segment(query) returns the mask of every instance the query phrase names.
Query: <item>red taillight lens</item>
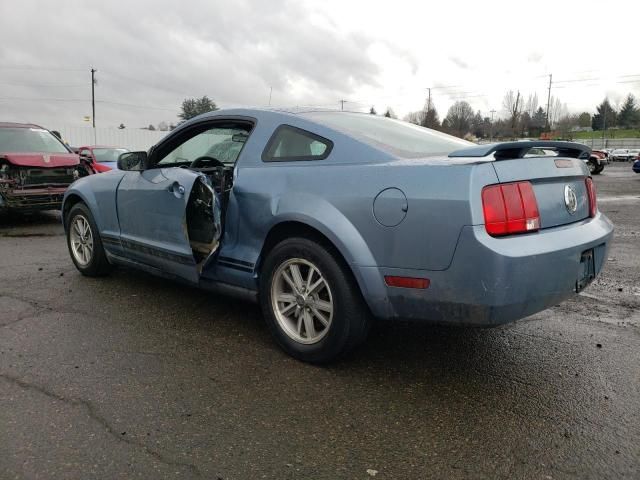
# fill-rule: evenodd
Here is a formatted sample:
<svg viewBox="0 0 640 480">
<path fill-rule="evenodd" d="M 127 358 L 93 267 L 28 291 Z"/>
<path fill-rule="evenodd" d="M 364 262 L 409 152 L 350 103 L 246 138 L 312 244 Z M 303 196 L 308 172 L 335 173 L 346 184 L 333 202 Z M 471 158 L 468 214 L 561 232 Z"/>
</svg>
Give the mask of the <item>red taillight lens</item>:
<svg viewBox="0 0 640 480">
<path fill-rule="evenodd" d="M 587 192 L 589 200 L 589 213 L 590 217 L 594 218 L 597 212 L 597 208 L 596 189 L 594 184 L 592 178 L 588 177 L 585 180 Z"/>
<path fill-rule="evenodd" d="M 484 187 L 482 193 L 482 200 L 486 231 L 493 236 L 498 236 L 537 231 L 540 227 L 540 220 L 536 197 L 530 181 L 509 183 Z"/>
</svg>

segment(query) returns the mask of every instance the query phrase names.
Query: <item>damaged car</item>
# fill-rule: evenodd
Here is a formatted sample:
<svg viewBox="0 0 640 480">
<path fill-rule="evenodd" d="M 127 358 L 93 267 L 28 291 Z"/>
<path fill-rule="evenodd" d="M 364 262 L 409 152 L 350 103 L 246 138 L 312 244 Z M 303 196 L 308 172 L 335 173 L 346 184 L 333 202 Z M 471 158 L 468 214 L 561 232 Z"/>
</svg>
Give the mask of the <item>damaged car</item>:
<svg viewBox="0 0 640 480">
<path fill-rule="evenodd" d="M 380 116 L 346 112 L 307 110 L 233 109 L 207 113 L 183 123 L 147 152 L 130 152 L 119 155 L 118 169 L 78 180 L 64 195 L 63 220 L 71 260 L 84 276 L 104 276 L 116 265 L 131 267 L 220 293 L 259 302 L 274 339 L 288 354 L 307 362 L 326 363 L 353 349 L 365 339 L 372 319 L 410 319 L 449 325 L 494 326 L 512 322 L 553 306 L 586 288 L 605 265 L 614 226 L 597 208 L 595 186 L 585 163 L 591 153 L 587 146 L 569 142 L 534 141 L 478 145 L 432 130 Z M 556 156 L 535 153 L 535 149 L 554 150 Z"/>
<path fill-rule="evenodd" d="M 61 208 L 64 193 L 70 184 L 79 178 L 94 173 L 90 164 L 81 160 L 79 156 L 71 151 L 60 139 L 47 130 L 36 125 L 4 122 L 0 124 L 0 212 L 26 212 L 57 209 Z"/>
</svg>

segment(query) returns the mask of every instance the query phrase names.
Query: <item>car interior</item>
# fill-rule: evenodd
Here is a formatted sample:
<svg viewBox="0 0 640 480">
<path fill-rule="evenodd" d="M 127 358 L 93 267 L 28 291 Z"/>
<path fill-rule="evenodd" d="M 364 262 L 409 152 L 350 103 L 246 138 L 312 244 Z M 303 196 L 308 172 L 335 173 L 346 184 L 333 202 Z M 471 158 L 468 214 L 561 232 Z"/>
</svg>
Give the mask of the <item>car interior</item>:
<svg viewBox="0 0 640 480">
<path fill-rule="evenodd" d="M 230 192 L 233 185 L 233 172 L 235 164 L 252 128 L 251 124 L 240 122 L 226 123 L 198 129 L 176 144 L 168 146 L 169 152 L 161 157 L 154 167 L 158 168 L 179 167 L 202 173 L 204 177 L 198 178 L 194 184 L 189 197 L 186 210 L 186 224 L 188 236 L 195 260 L 201 269 L 209 257 L 217 250 L 224 226 L 223 221 Z"/>
</svg>

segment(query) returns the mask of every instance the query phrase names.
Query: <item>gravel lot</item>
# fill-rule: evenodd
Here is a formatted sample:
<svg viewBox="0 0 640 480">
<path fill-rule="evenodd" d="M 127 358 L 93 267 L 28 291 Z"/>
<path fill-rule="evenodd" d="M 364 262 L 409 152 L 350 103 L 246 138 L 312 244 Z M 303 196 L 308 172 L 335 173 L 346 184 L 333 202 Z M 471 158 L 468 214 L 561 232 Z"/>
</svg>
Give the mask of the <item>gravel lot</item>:
<svg viewBox="0 0 640 480">
<path fill-rule="evenodd" d="M 302 364 L 281 353 L 271 340 L 256 307 L 120 268 L 106 279 L 82 278 L 71 265 L 57 213 L 0 222 L 0 478 L 40 479 L 135 478 L 278 479 L 505 478 L 640 478 L 640 175 L 633 175 L 628 164 L 615 164 L 596 179 L 601 208 L 616 224 L 615 239 L 605 271 L 584 293 L 567 302 L 514 325 L 488 330 L 448 329 L 406 323 L 377 325 L 365 346 L 344 362 L 323 368 Z"/>
</svg>

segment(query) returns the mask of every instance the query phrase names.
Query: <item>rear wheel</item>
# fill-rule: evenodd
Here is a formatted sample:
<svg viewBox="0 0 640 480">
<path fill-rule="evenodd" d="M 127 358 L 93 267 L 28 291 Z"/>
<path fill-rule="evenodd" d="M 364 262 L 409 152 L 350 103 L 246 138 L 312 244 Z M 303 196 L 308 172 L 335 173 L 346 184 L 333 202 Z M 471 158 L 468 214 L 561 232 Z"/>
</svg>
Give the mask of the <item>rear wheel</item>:
<svg viewBox="0 0 640 480">
<path fill-rule="evenodd" d="M 87 206 L 83 203 L 78 203 L 71 208 L 65 220 L 68 247 L 71 258 L 75 266 L 83 275 L 90 276 L 103 276 L 110 272 L 112 268 L 108 261 L 94 220 Z"/>
<path fill-rule="evenodd" d="M 260 280 L 260 301 L 265 318 L 276 341 L 287 353 L 300 360 L 315 363 L 325 363 L 345 354 L 363 341 L 368 333 L 369 323 L 368 313 L 351 273 L 325 246 L 307 239 L 293 238 L 282 241 L 269 252 L 264 263 Z"/>
<path fill-rule="evenodd" d="M 588 162 L 588 168 L 591 175 L 594 175 L 600 173 L 599 169 L 598 171 L 599 166 L 597 162 L 595 160 L 591 159 Z"/>
</svg>

